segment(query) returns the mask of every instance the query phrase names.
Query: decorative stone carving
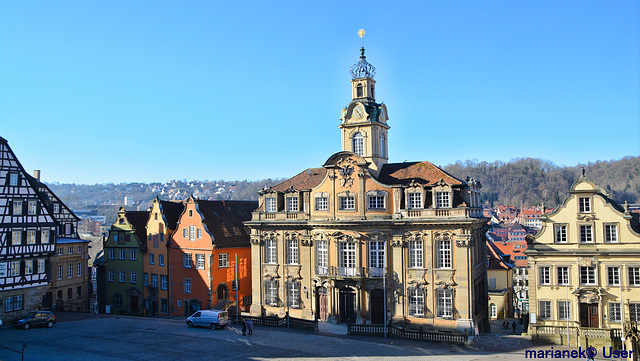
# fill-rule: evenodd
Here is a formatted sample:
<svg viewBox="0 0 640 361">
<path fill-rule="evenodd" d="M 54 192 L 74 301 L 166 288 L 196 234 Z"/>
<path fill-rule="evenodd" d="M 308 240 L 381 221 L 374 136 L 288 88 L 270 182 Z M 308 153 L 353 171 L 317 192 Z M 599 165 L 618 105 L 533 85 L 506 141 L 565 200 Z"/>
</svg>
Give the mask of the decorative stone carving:
<svg viewBox="0 0 640 361">
<path fill-rule="evenodd" d="M 437 281 L 448 283 L 453 283 L 453 279 L 455 272 L 456 271 L 452 269 L 450 270 L 435 270 L 435 276 Z"/>
<path fill-rule="evenodd" d="M 353 180 L 352 176 L 355 169 L 356 160 L 350 158 L 345 158 L 338 160 L 337 165 L 340 169 L 340 178 L 341 176 L 340 183 L 342 187 L 348 188 L 353 185 Z"/>
<path fill-rule="evenodd" d="M 409 283 L 425 284 L 426 282 L 426 270 L 424 269 L 407 269 L 407 278 Z"/>
<path fill-rule="evenodd" d="M 310 239 L 305 237 L 301 239 L 300 243 L 302 246 L 306 246 L 308 247 L 313 245 L 313 241 Z"/>
<path fill-rule="evenodd" d="M 285 265 L 287 273 L 287 278 L 290 279 L 302 279 L 301 272 L 301 265 Z"/>
<path fill-rule="evenodd" d="M 402 247 L 403 247 L 404 243 L 401 238 L 394 238 L 391 242 L 391 246 L 395 248 Z"/>
<path fill-rule="evenodd" d="M 469 235 L 457 235 L 456 238 L 456 246 L 459 247 L 465 247 L 463 248 L 469 247 L 473 245 L 473 240 L 471 236 Z"/>
<path fill-rule="evenodd" d="M 250 243 L 253 245 L 262 245 L 262 242 L 259 238 L 255 237 L 250 239 Z"/>
<path fill-rule="evenodd" d="M 278 272 L 279 268 L 279 264 L 263 264 L 263 272 L 262 272 L 265 277 L 278 278 L 280 277 Z"/>
</svg>

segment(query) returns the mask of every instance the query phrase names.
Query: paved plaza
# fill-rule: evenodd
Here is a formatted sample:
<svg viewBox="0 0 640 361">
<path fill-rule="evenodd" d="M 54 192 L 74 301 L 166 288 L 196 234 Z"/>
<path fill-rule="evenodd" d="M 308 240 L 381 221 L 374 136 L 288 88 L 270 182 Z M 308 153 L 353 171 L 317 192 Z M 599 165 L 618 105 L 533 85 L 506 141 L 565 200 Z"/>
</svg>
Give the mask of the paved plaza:
<svg viewBox="0 0 640 361">
<path fill-rule="evenodd" d="M 437 360 L 525 360 L 524 351 L 528 349 L 550 349 L 550 345 L 533 344 L 526 336 L 504 333 L 484 334 L 476 341 L 467 346 L 367 337 L 346 336 L 346 326 L 322 324 L 318 333 L 263 327 L 257 326 L 253 336 L 243 336 L 238 326 L 230 325 L 224 330 L 213 330 L 202 328 L 186 328 L 184 318 L 167 319 L 101 315 L 75 314 L 63 314 L 58 317 L 59 321 L 52 329 L 43 328 L 27 330 L 19 330 L 5 326 L 0 328 L 0 360 L 21 360 L 21 354 L 10 350 L 20 350 L 25 343 L 25 360 L 268 360 L 322 359 L 343 360 L 386 360 L 390 359 Z M 554 349 L 563 349 L 555 345 Z"/>
</svg>

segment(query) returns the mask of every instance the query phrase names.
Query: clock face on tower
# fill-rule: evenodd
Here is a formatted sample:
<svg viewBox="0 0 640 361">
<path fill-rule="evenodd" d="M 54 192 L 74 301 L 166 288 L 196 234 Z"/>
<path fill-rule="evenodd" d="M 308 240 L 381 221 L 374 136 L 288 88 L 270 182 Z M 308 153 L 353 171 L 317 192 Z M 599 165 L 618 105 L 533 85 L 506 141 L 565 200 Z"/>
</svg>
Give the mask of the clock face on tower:
<svg viewBox="0 0 640 361">
<path fill-rule="evenodd" d="M 352 118 L 359 119 L 363 118 L 364 116 L 364 111 L 360 105 L 354 108 Z"/>
</svg>

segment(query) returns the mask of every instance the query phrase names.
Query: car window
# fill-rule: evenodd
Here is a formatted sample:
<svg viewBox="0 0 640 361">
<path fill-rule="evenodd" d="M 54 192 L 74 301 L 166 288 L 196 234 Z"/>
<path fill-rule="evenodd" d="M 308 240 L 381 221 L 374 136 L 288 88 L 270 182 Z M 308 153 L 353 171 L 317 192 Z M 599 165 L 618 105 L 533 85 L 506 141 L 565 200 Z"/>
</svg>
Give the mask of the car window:
<svg viewBox="0 0 640 361">
<path fill-rule="evenodd" d="M 201 317 L 201 312 L 197 312 L 192 316 L 195 317 Z"/>
</svg>

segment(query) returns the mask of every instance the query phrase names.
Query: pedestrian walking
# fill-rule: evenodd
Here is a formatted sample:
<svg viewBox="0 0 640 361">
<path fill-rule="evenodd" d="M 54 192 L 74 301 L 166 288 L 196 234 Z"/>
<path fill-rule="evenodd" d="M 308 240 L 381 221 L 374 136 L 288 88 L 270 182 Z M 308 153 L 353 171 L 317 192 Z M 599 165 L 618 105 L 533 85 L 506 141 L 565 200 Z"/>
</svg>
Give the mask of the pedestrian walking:
<svg viewBox="0 0 640 361">
<path fill-rule="evenodd" d="M 514 334 L 516 334 L 516 329 L 517 325 L 515 321 L 515 319 L 512 324 L 513 335 Z"/>
<path fill-rule="evenodd" d="M 242 332 L 243 336 L 246 336 L 247 325 L 247 321 L 244 319 L 243 318 L 242 325 Z"/>
<path fill-rule="evenodd" d="M 251 335 L 252 335 L 253 330 L 254 326 L 253 322 L 250 318 L 247 322 L 248 334 Z"/>
</svg>

